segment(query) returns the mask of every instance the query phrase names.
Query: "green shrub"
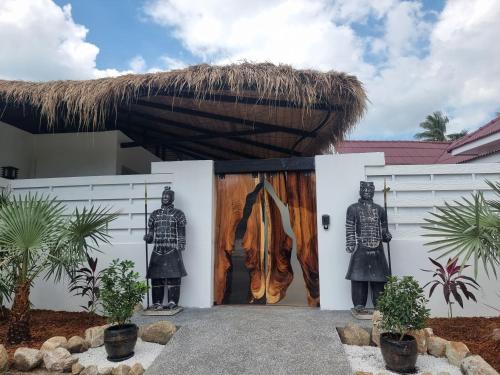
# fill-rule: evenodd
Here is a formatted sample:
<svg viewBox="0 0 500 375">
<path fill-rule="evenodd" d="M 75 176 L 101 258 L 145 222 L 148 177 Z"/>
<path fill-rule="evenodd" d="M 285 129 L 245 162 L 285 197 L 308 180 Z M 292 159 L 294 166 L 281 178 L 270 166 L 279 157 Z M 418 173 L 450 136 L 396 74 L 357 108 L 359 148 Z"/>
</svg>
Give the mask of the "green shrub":
<svg viewBox="0 0 500 375">
<path fill-rule="evenodd" d="M 405 276 L 400 279 L 397 277 L 390 277 L 385 286 L 383 294 L 379 297 L 377 306 L 382 315 L 381 328 L 386 331 L 399 335 L 401 340 L 410 331 L 424 328 L 426 321 L 429 317 L 429 311 L 426 307 L 427 300 L 422 289 L 414 278 L 409 276 Z"/>
<path fill-rule="evenodd" d="M 139 281 L 139 274 L 134 271 L 134 263 L 128 260 L 120 261 L 116 258 L 108 268 L 103 271 L 101 282 L 101 300 L 103 309 L 110 323 L 115 323 L 121 325 L 127 323 L 133 315 L 134 307 L 141 302 L 148 289 L 145 281 Z"/>
</svg>

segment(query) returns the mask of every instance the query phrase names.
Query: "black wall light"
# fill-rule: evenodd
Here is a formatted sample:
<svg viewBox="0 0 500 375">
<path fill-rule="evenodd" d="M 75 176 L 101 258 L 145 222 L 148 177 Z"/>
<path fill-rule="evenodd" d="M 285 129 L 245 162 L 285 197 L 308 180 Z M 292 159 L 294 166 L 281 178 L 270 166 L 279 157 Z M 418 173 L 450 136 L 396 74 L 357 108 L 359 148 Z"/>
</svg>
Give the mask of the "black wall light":
<svg viewBox="0 0 500 375">
<path fill-rule="evenodd" d="M 322 215 L 322 224 L 324 229 L 327 230 L 329 229 L 330 221 L 330 216 L 326 214 L 324 215 Z"/>
<path fill-rule="evenodd" d="M 11 166 L 4 166 L 6 167 L 2 167 L 2 177 L 6 179 L 11 179 L 11 180 L 19 178 L 18 177 L 18 173 L 19 169 L 15 167 Z"/>
</svg>

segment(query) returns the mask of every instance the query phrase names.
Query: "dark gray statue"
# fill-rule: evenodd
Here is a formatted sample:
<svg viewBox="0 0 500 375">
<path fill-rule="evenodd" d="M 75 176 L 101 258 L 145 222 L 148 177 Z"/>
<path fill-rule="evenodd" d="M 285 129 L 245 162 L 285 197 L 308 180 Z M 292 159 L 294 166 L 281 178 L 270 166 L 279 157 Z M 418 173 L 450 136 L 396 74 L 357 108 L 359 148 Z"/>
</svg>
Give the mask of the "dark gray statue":
<svg viewBox="0 0 500 375">
<path fill-rule="evenodd" d="M 162 204 L 161 208 L 156 210 L 151 213 L 148 223 L 148 231 L 144 238 L 147 243 L 154 243 L 154 247 L 150 260 L 147 273 L 147 277 L 152 280 L 152 298 L 153 304 L 152 308 L 156 310 L 169 309 L 169 310 L 177 308 L 180 296 L 180 292 L 181 278 L 187 275 L 184 265 L 181 252 L 185 249 L 186 241 L 186 219 L 184 213 L 180 210 L 176 209 L 173 204 L 175 195 L 173 190 L 166 186 L 162 196 Z M 165 287 L 167 288 L 168 302 L 163 306 Z"/>
<path fill-rule="evenodd" d="M 352 253 L 346 279 L 351 280 L 351 289 L 352 299 L 356 312 L 364 311 L 367 301 L 369 283 L 372 291 L 372 300 L 375 306 L 379 296 L 383 291 L 385 283 L 389 274 L 389 269 L 384 251 L 383 242 L 389 242 L 392 237 L 388 230 L 387 215 L 383 208 L 373 202 L 375 188 L 373 183 L 360 181 L 360 198 L 357 203 L 350 205 L 347 210 L 346 219 L 346 252 Z"/>
</svg>

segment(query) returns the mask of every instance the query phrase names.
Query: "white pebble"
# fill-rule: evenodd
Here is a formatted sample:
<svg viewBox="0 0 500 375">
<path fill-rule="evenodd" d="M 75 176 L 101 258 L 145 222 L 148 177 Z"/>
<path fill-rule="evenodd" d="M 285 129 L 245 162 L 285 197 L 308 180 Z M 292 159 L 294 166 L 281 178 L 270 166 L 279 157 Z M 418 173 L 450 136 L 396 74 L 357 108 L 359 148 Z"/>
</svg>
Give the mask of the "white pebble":
<svg viewBox="0 0 500 375">
<path fill-rule="evenodd" d="M 386 370 L 380 349 L 379 347 L 343 345 L 347 356 L 353 371 L 363 371 L 375 373 L 383 372 L 391 375 L 396 373 Z M 446 358 L 438 358 L 428 355 L 419 355 L 417 361 L 417 374 L 421 374 L 425 372 L 430 372 L 434 373 L 441 372 L 447 372 L 451 375 L 461 375 L 461 372 L 459 368 L 449 364 Z"/>
</svg>

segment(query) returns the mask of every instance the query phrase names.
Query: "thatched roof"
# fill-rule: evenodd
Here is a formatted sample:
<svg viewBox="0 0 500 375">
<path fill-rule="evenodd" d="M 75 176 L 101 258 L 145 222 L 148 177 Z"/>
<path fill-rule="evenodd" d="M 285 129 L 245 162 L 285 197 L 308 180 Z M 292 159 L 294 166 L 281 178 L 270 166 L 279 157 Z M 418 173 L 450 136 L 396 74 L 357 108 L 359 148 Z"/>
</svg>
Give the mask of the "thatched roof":
<svg viewBox="0 0 500 375">
<path fill-rule="evenodd" d="M 51 132 L 121 130 L 136 142 L 123 147 L 141 145 L 160 153 L 165 159 L 186 158 L 235 159 L 252 157 L 263 158 L 308 155 L 318 154 L 330 144 L 339 142 L 364 114 L 367 100 L 362 84 L 355 76 L 332 71 L 326 73 L 310 70 L 297 70 L 285 65 L 243 63 L 224 66 L 196 65 L 181 70 L 80 81 L 54 81 L 48 82 L 0 81 L 0 120 L 35 133 Z"/>
</svg>

